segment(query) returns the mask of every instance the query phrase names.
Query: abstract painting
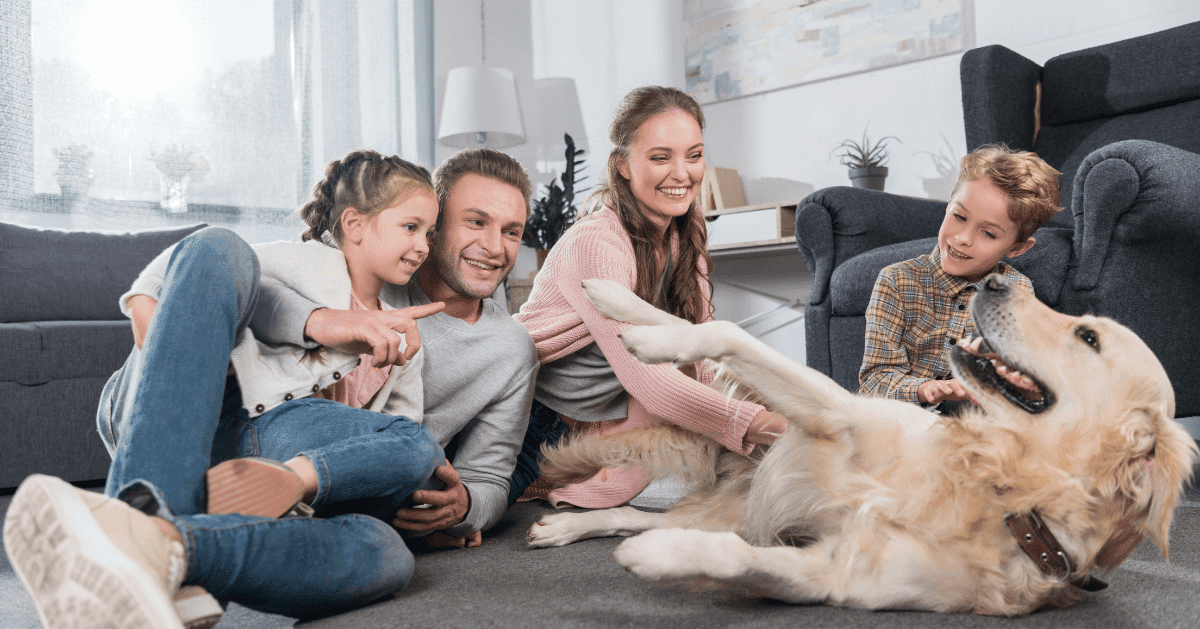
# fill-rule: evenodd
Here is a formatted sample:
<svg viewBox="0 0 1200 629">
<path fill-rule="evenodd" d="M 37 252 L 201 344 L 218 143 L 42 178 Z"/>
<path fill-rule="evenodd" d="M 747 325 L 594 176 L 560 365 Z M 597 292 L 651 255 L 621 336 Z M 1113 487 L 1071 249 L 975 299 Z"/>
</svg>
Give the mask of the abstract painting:
<svg viewBox="0 0 1200 629">
<path fill-rule="evenodd" d="M 824 79 L 901 64 L 958 52 L 968 48 L 969 21 L 964 15 L 971 0 L 684 0 L 686 89 L 703 104 L 717 102 Z"/>
</svg>

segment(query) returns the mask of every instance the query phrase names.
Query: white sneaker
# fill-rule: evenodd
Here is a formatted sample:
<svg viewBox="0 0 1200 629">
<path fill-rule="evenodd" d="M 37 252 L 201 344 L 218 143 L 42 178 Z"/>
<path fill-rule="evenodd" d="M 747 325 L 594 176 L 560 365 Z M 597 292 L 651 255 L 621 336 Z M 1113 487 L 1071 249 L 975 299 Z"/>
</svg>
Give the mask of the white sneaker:
<svg viewBox="0 0 1200 629">
<path fill-rule="evenodd" d="M 219 622 L 224 612 L 223 606 L 203 588 L 195 585 L 184 585 L 176 592 L 173 598 L 174 608 L 185 629 L 209 629 Z"/>
<path fill-rule="evenodd" d="M 145 627 L 183 629 L 171 601 L 186 571 L 183 546 L 169 538 L 149 516 L 116 499 L 76 488 L 58 478 L 33 474 L 24 480 L 14 495 L 6 516 L 2 540 L 15 571 L 32 598 L 47 629 L 65 629 L 80 626 L 97 626 L 132 629 Z"/>
</svg>

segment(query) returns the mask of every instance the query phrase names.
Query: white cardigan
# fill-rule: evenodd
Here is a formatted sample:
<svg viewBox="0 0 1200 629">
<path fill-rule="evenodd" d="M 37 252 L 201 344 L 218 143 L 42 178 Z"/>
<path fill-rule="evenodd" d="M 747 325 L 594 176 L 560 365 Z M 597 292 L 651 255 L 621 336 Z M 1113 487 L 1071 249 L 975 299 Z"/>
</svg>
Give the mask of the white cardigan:
<svg viewBox="0 0 1200 629">
<path fill-rule="evenodd" d="M 249 327 L 241 332 L 230 358 L 241 388 L 244 407 L 254 418 L 288 400 L 310 396 L 350 373 L 359 364 L 359 357 L 324 346 L 320 351 L 321 360 L 316 360 L 302 347 L 287 344 L 273 345 L 258 341 Z M 278 282 L 323 307 L 340 310 L 350 309 L 351 285 L 343 252 L 316 241 L 305 242 L 281 241 L 251 245 L 259 260 L 261 283 Z M 420 423 L 423 417 L 423 388 L 421 377 L 424 351 L 419 352 L 402 366 L 393 366 L 388 379 L 367 404 L 367 409 L 392 415 L 404 415 Z M 143 270 L 129 290 L 119 298 L 121 310 L 129 317 L 128 300 L 134 295 L 146 295 L 158 300 L 174 245 L 160 254 Z M 392 306 L 381 300 L 383 309 L 392 310 Z"/>
</svg>

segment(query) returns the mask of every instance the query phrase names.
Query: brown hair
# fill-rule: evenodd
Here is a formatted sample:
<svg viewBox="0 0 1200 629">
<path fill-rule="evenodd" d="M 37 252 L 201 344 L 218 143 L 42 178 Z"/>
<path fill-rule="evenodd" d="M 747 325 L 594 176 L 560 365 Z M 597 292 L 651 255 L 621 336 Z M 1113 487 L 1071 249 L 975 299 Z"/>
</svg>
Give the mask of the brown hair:
<svg viewBox="0 0 1200 629">
<path fill-rule="evenodd" d="M 668 236 L 673 228 L 679 234 L 679 255 L 668 277 L 664 277 L 656 251 L 659 244 L 654 226 L 642 213 L 628 180 L 620 174 L 618 167 L 622 161 L 628 162 L 631 147 L 641 126 L 651 117 L 672 110 L 680 110 L 692 116 L 703 131 L 705 121 L 700 106 L 691 96 L 675 88 L 656 86 L 644 86 L 634 90 L 625 96 L 618 108 L 609 129 L 609 139 L 613 147 L 607 159 L 605 180 L 593 194 L 616 212 L 633 245 L 637 272 L 636 294 L 644 300 L 661 309 L 697 324 L 711 312 L 711 304 L 700 287 L 700 259 L 708 273 L 712 271 L 712 260 L 707 251 L 707 232 L 698 197 L 687 213 L 673 219 L 668 227 Z"/>
<path fill-rule="evenodd" d="M 1016 243 L 1024 242 L 1055 213 L 1062 209 L 1059 205 L 1059 172 L 1033 152 L 1012 150 L 1003 144 L 990 144 L 979 147 L 961 159 L 958 179 L 952 193 L 952 198 L 969 181 L 985 177 L 1003 191 L 1009 197 L 1008 216 L 1018 227 Z"/>
<path fill-rule="evenodd" d="M 513 186 L 520 192 L 525 202 L 526 216 L 529 211 L 529 200 L 532 190 L 532 185 L 528 174 L 518 161 L 509 155 L 495 150 L 478 148 L 462 150 L 448 159 L 436 169 L 433 176 L 435 191 L 440 205 L 443 209 L 452 189 L 461 178 L 469 174 L 474 174 L 493 179 Z M 442 214 L 438 214 L 440 223 Z"/>
<path fill-rule="evenodd" d="M 410 191 L 421 188 L 433 191 L 434 187 L 428 170 L 395 156 L 383 156 L 372 150 L 360 150 L 349 153 L 341 159 L 327 165 L 324 179 L 314 186 L 311 199 L 298 210 L 300 217 L 309 227 L 301 235 L 302 241 L 320 240 L 327 231 L 339 246 L 342 242 L 341 215 L 346 208 L 351 207 L 368 216 L 376 214 Z"/>
</svg>

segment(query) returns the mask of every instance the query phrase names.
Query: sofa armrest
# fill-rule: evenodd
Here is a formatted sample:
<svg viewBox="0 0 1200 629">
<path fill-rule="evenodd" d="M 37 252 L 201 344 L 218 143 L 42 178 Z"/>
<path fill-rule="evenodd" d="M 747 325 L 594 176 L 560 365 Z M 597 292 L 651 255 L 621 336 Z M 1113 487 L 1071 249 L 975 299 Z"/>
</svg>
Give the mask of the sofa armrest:
<svg viewBox="0 0 1200 629">
<path fill-rule="evenodd" d="M 818 305 L 829 298 L 829 282 L 835 268 L 856 255 L 883 246 L 936 235 L 945 212 L 945 201 L 922 199 L 848 187 L 832 187 L 816 191 L 801 201 L 797 209 L 796 225 L 797 243 L 813 280 L 810 303 Z"/>
<path fill-rule="evenodd" d="M 1130 140 L 1111 144 L 1088 154 L 1077 171 L 1071 207 L 1076 221 L 1073 246 L 1078 265 L 1071 284 L 1075 290 L 1092 290 L 1099 283 L 1111 250 L 1117 246 L 1133 248 L 1146 247 L 1148 255 L 1172 257 L 1179 268 L 1195 268 L 1200 261 L 1200 250 L 1195 245 L 1200 236 L 1200 155 L 1163 144 L 1141 140 Z"/>
<path fill-rule="evenodd" d="M 1037 97 L 1036 87 L 1041 77 L 1042 67 L 1004 46 L 992 45 L 966 51 L 960 62 L 960 77 L 967 148 L 973 150 L 985 144 L 1003 142 L 1013 149 L 1032 150 L 1035 136 Z"/>
</svg>

